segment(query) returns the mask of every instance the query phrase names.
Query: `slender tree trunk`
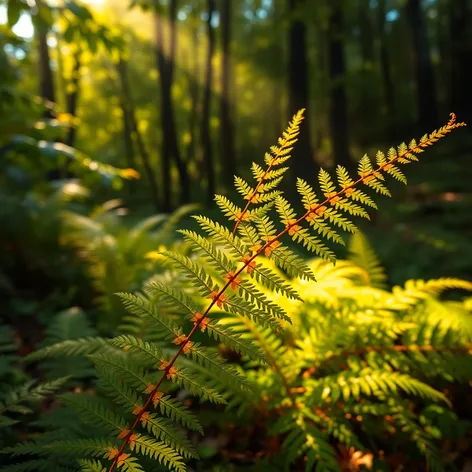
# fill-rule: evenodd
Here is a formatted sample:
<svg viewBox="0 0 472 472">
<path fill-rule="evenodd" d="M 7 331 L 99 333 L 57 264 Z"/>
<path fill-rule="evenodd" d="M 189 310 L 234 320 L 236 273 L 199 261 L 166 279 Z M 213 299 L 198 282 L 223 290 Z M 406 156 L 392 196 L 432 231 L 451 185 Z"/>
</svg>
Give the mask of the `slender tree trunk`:
<svg viewBox="0 0 472 472">
<path fill-rule="evenodd" d="M 192 25 L 191 28 L 191 45 L 188 54 L 188 71 L 187 75 L 189 94 L 191 103 L 191 107 L 189 115 L 189 140 L 186 151 L 186 156 L 187 166 L 191 163 L 196 163 L 197 131 L 197 121 L 199 113 L 199 85 L 198 81 L 199 73 L 199 37 L 196 26 Z M 199 172 L 197 168 L 197 175 Z"/>
<path fill-rule="evenodd" d="M 172 206 L 171 199 L 171 158 L 170 135 L 168 113 L 167 107 L 168 99 L 167 95 L 168 93 L 166 65 L 166 53 L 164 49 L 164 30 L 163 32 L 164 23 L 160 17 L 159 13 L 155 12 L 154 16 L 156 33 L 156 47 L 157 63 L 160 77 L 161 117 L 162 141 L 161 165 L 162 204 L 164 212 L 169 212 Z"/>
<path fill-rule="evenodd" d="M 39 17 L 35 22 L 35 33 L 37 38 L 38 56 L 39 80 L 39 95 L 44 99 L 55 104 L 55 93 L 54 82 L 50 59 L 49 48 L 47 42 L 48 28 Z M 49 117 L 53 116 L 49 111 L 45 114 Z"/>
<path fill-rule="evenodd" d="M 451 50 L 450 54 L 451 64 L 450 109 L 458 115 L 459 120 L 465 121 L 472 126 L 472 98 L 470 90 L 472 82 L 472 31 L 471 27 L 472 17 L 472 6 L 465 0 L 456 0 L 450 4 L 450 32 Z"/>
<path fill-rule="evenodd" d="M 122 98 L 125 132 L 126 134 L 127 128 L 134 136 L 139 154 L 140 154 L 149 183 L 154 206 L 157 212 L 161 211 L 155 173 L 152 167 L 149 154 L 147 150 L 136 120 L 134 103 L 129 85 L 127 69 L 127 64 L 124 60 L 120 59 L 117 68 L 122 90 Z M 132 143 L 125 144 L 129 147 L 128 152 L 130 152 L 129 156 L 133 155 Z"/>
<path fill-rule="evenodd" d="M 300 135 L 298 144 L 293 153 L 292 166 L 291 168 L 294 175 L 299 177 L 311 173 L 314 169 L 314 154 L 311 142 L 311 137 L 309 103 L 309 69 L 307 52 L 306 27 L 299 8 L 306 3 L 302 0 L 289 0 L 288 4 L 291 22 L 288 39 L 289 44 L 288 73 L 289 95 L 288 110 L 290 117 L 302 108 L 306 108 L 305 118 L 302 131 Z"/>
<path fill-rule="evenodd" d="M 230 50 L 231 36 L 231 0 L 221 0 L 221 32 L 222 36 L 221 87 L 222 87 L 220 97 L 221 145 L 222 173 L 223 181 L 229 189 L 232 187 L 235 173 L 236 175 L 236 161 L 234 145 L 234 122 L 231 115 L 231 105 L 233 102 L 230 89 L 231 71 L 231 54 Z"/>
<path fill-rule="evenodd" d="M 207 29 L 208 47 L 205 68 L 205 79 L 203 95 L 202 117 L 201 124 L 201 140 L 205 166 L 207 183 L 207 202 L 212 203 L 215 191 L 215 174 L 210 129 L 211 91 L 213 76 L 212 62 L 214 50 L 214 31 L 211 23 L 215 9 L 215 0 L 207 0 L 208 15 L 207 20 Z"/>
<path fill-rule="evenodd" d="M 328 36 L 329 34 L 329 67 L 331 83 L 330 86 L 330 120 L 331 136 L 334 155 L 336 165 L 342 165 L 348 169 L 353 167 L 353 163 L 350 155 L 349 146 L 347 104 L 347 97 L 344 83 L 346 71 L 344 51 L 343 7 L 342 0 L 333 0 L 330 14 Z"/>
<path fill-rule="evenodd" d="M 406 12 L 411 31 L 413 46 L 413 54 L 416 88 L 417 105 L 419 125 L 421 129 L 430 129 L 436 125 L 437 121 L 437 102 L 434 70 L 431 59 L 425 15 L 422 10 L 422 4 L 421 0 L 407 0 Z"/>
<path fill-rule="evenodd" d="M 154 15 L 156 34 L 156 49 L 157 63 L 160 74 L 161 106 L 161 125 L 163 134 L 161 164 L 163 195 L 163 203 L 164 211 L 170 211 L 172 206 L 171 169 L 172 158 L 174 157 L 180 180 L 180 199 L 181 203 L 189 202 L 189 181 L 187 169 L 180 153 L 174 115 L 172 99 L 172 86 L 176 53 L 176 27 L 177 5 L 176 0 L 170 0 L 169 7 L 169 24 L 168 31 L 169 43 L 167 51 L 165 47 L 164 21 L 157 12 Z"/>
<path fill-rule="evenodd" d="M 67 112 L 71 115 L 75 117 L 77 112 L 77 105 L 79 92 L 80 80 L 81 58 L 81 51 L 77 50 L 74 55 L 74 62 L 71 81 L 72 91 L 66 93 L 66 98 Z M 76 126 L 70 126 L 66 138 L 66 144 L 72 147 L 74 145 L 76 134 Z"/>
<path fill-rule="evenodd" d="M 370 6 L 370 0 L 359 0 L 358 7 L 358 14 L 360 29 L 360 47 L 362 62 L 359 102 L 360 105 L 359 110 L 363 116 L 366 123 L 373 122 L 377 116 L 378 100 L 377 94 L 373 92 L 376 82 L 375 70 L 374 66 L 375 62 L 375 50 L 374 52 L 375 41 L 374 28 L 372 14 L 372 9 Z M 364 139 L 370 139 L 366 134 L 362 134 Z M 360 145 L 361 143 L 358 135 L 357 141 Z"/>
<path fill-rule="evenodd" d="M 123 140 L 125 151 L 127 166 L 130 168 L 136 169 L 137 168 L 133 142 L 132 135 L 132 128 L 131 126 L 128 108 L 123 96 L 120 99 L 120 106 L 122 113 L 123 129 Z M 129 180 L 127 186 L 127 190 L 130 197 L 133 193 L 135 181 Z"/>
<path fill-rule="evenodd" d="M 395 94 L 391 68 L 390 58 L 387 38 L 385 0 L 378 0 L 378 16 L 377 20 L 378 28 L 380 65 L 383 87 L 386 119 L 389 133 L 392 138 L 395 134 Z"/>
<path fill-rule="evenodd" d="M 172 99 L 172 88 L 177 46 L 177 0 L 170 0 L 169 7 L 169 27 L 170 43 L 169 54 L 167 64 L 167 75 L 168 73 L 167 83 L 168 91 L 167 95 L 168 101 L 167 107 L 168 111 L 169 125 L 171 136 L 170 138 L 172 153 L 175 159 L 180 181 L 180 204 L 187 203 L 190 199 L 190 185 L 187 167 L 182 157 L 180 150 L 175 117 Z"/>
</svg>

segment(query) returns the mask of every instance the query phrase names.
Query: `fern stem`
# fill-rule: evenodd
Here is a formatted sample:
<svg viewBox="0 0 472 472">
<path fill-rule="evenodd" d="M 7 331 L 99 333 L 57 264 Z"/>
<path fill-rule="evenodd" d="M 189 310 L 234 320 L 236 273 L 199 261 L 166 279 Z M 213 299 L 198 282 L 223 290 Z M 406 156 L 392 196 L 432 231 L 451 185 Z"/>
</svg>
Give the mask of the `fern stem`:
<svg viewBox="0 0 472 472">
<path fill-rule="evenodd" d="M 239 225 L 243 219 L 244 215 L 246 214 L 251 203 L 253 197 L 257 195 L 259 189 L 263 183 L 265 178 L 272 168 L 274 164 L 278 159 L 281 155 L 284 150 L 284 145 L 281 145 L 276 152 L 267 167 L 264 173 L 260 179 L 256 187 L 249 197 L 248 201 L 239 217 L 236 221 L 234 227 L 232 231 L 232 235 L 234 236 Z M 302 121 L 305 109 L 303 108 L 294 116 L 293 120 Z"/>
<path fill-rule="evenodd" d="M 211 309 L 224 293 L 231 284 L 234 279 L 255 259 L 275 242 L 288 232 L 291 228 L 306 219 L 311 213 L 328 204 L 335 198 L 334 202 L 349 189 L 355 187 L 360 183 L 373 176 L 384 169 L 385 166 L 405 157 L 409 153 L 418 153 L 435 142 L 454 129 L 461 126 L 465 126 L 465 123 L 455 123 L 455 115 L 451 112 L 451 118 L 447 124 L 438 133 L 425 136 L 414 148 L 406 150 L 384 164 L 380 165 L 375 169 L 365 174 L 350 185 L 343 188 L 337 192 L 331 195 L 314 208 L 310 208 L 307 212 L 295 221 L 288 225 L 259 249 L 250 257 L 244 260 L 243 264 L 220 290 L 212 300 L 200 319 L 196 322 L 177 352 L 164 370 L 161 377 L 149 395 L 144 405 L 138 414 L 133 424 L 124 439 L 120 448 L 107 472 L 112 472 L 115 468 L 121 455 L 128 444 L 145 411 L 149 408 L 153 398 L 169 372 L 199 326 L 208 315 Z M 283 382 L 292 403 L 296 406 L 295 400 L 291 390 L 286 380 L 282 375 Z M 243 213 L 246 212 L 251 202 L 249 198 Z M 233 234 L 233 236 L 235 232 L 241 219 L 236 222 Z M 262 184 L 262 178 L 255 190 Z M 276 364 L 274 367 L 277 370 Z"/>
<path fill-rule="evenodd" d="M 266 170 L 248 199 L 248 201 L 246 204 L 239 217 L 236 221 L 234 227 L 232 231 L 232 235 L 234 236 L 245 214 L 246 214 L 251 203 L 252 198 L 256 195 L 266 176 L 272 168 L 273 164 L 279 156 L 282 149 L 281 147 L 280 150 L 274 157 L 272 162 L 268 166 Z"/>
</svg>

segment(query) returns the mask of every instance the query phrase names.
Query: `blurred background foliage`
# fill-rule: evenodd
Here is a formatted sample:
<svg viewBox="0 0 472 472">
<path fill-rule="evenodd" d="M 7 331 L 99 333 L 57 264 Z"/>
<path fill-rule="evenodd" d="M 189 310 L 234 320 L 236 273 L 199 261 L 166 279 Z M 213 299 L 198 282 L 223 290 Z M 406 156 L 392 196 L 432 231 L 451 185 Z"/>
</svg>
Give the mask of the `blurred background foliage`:
<svg viewBox="0 0 472 472">
<path fill-rule="evenodd" d="M 232 196 L 233 174 L 248 175 L 252 160 L 258 162 L 298 108 L 307 108 L 307 118 L 292 162 L 291 183 L 296 175 L 313 182 L 320 165 L 354 167 L 360 156 L 427 133 L 445 123 L 451 110 L 462 120 L 472 124 L 472 0 L 142 0 L 46 1 L 0 0 L 0 317 L 2 321 L 0 377 L 7 385 L 22 385 L 30 379 L 48 379 L 56 367 L 24 368 L 17 360 L 39 346 L 80 335 L 113 335 L 126 318 L 113 292 L 138 290 L 147 279 L 165 275 L 165 265 L 157 252 L 164 247 L 187 251 L 171 230 L 177 225 L 193 226 L 187 215 L 195 206 L 215 219 L 212 201 L 215 192 Z M 404 284 L 407 280 L 451 276 L 472 279 L 472 223 L 470 173 L 472 138 L 469 127 L 430 151 L 420 164 L 411 169 L 407 189 L 395 184 L 393 201 L 382 200 L 380 211 L 363 230 L 386 268 L 385 287 Z M 61 376 L 76 370 L 90 376 L 87 363 L 58 369 Z"/>
</svg>

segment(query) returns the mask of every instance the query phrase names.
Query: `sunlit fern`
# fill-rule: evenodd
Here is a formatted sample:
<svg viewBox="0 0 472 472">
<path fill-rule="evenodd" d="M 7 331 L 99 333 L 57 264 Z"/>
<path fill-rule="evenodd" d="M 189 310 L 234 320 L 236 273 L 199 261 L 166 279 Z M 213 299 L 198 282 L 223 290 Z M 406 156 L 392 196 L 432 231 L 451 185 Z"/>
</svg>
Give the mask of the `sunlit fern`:
<svg viewBox="0 0 472 472">
<path fill-rule="evenodd" d="M 103 427 L 103 436 L 99 438 L 57 442 L 41 447 L 32 443 L 9 451 L 24 454 L 61 454 L 80 457 L 83 471 L 150 471 L 143 463 L 150 457 L 172 470 L 185 471 L 185 459 L 196 455 L 193 446 L 181 433 L 179 426 L 202 433 L 200 423 L 184 404 L 168 394 L 174 385 L 208 401 L 223 403 L 230 397 L 246 398 L 257 380 L 250 369 L 246 378 L 240 367 L 228 363 L 217 356 L 217 350 L 196 341 L 197 333 L 204 332 L 241 353 L 257 365 L 268 364 L 265 373 L 279 396 L 272 399 L 288 412 L 273 427 L 274 433 L 285 435 L 286 458 L 289 462 L 305 456 L 307 470 L 336 470 L 336 461 L 328 439 L 332 436 L 344 444 L 360 447 L 360 443 L 342 419 L 321 410 L 327 398 L 350 400 L 362 396 L 399 401 L 391 415 L 397 415 L 404 428 L 413 430 L 418 446 L 428 457 L 431 467 L 440 468 L 423 437 L 406 415 L 400 392 L 425 398 L 430 401 L 446 401 L 445 395 L 406 373 L 392 371 L 381 358 L 365 366 L 359 355 L 348 358 L 352 363 L 348 377 L 337 371 L 320 379 L 308 377 L 302 391 L 294 392 L 291 387 L 308 358 L 284 345 L 280 334 L 291 322 L 285 307 L 275 303 L 264 289 L 295 300 L 300 299 L 295 284 L 260 262 L 260 255 L 269 258 L 286 276 L 314 282 L 315 275 L 311 267 L 286 244 L 290 238 L 329 263 L 336 261 L 332 244 L 344 244 L 343 233 L 358 231 L 351 217 L 369 218 L 369 211 L 376 208 L 375 194 L 390 196 L 385 179 L 389 175 L 406 184 L 406 178 L 398 166 L 416 161 L 421 152 L 464 123 L 456 123 L 454 114 L 446 125 L 419 140 L 390 149 L 387 154 L 378 151 L 374 162 L 366 155 L 361 158 L 357 177 L 352 177 L 343 166 L 336 167 L 336 178 L 322 168 L 318 177 L 320 192 L 300 177 L 296 183 L 303 210 L 299 215 L 278 189 L 303 119 L 303 110 L 296 114 L 278 142 L 265 156 L 265 167 L 252 164 L 254 185 L 236 177 L 236 188 L 246 202 L 242 207 L 223 196 L 216 196 L 216 203 L 234 226 L 230 229 L 203 216 L 195 216 L 202 232 L 180 231 L 193 251 L 190 256 L 168 250 L 161 253 L 188 281 L 183 285 L 152 283 L 145 287 L 144 294 L 119 294 L 130 314 L 145 320 L 159 336 L 159 341 L 148 341 L 132 335 L 120 336 L 109 341 L 115 350 L 100 352 L 98 338 L 67 342 L 34 354 L 31 359 L 80 351 L 87 354 L 97 367 L 100 396 L 79 393 L 62 395 L 62 400 L 76 409 L 84 420 L 96 430 Z M 241 330 L 210 315 L 217 311 L 238 320 L 253 337 L 243 336 Z M 376 313 L 374 308 L 354 302 L 350 312 L 372 321 Z M 343 320 L 347 310 L 342 303 L 329 317 L 332 323 Z M 182 316 L 168 316 L 169 305 Z M 381 313 L 395 309 L 395 299 Z M 389 296 L 383 294 L 375 301 L 379 304 Z M 319 339 L 315 329 L 313 339 L 315 346 Z"/>
</svg>

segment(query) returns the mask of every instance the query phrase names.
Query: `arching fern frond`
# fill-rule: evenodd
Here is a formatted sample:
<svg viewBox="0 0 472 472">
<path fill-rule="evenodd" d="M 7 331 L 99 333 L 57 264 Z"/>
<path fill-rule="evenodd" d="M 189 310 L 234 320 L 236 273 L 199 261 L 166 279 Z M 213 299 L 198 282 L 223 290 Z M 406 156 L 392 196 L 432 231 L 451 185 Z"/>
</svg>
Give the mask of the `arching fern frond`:
<svg viewBox="0 0 472 472">
<path fill-rule="evenodd" d="M 151 459 L 171 469 L 185 471 L 184 459 L 196 455 L 193 447 L 173 423 L 201 432 L 201 425 L 183 403 L 170 395 L 176 388 L 216 403 L 245 404 L 252 409 L 260 400 L 280 418 L 273 433 L 282 436 L 286 468 L 300 459 L 308 470 L 340 470 L 331 438 L 349 447 L 358 447 L 358 439 L 336 409 L 339 403 L 349 409 L 360 396 L 388 405 L 389 400 L 401 402 L 401 395 L 418 396 L 428 402 L 449 401 L 445 395 L 414 375 L 416 358 L 411 357 L 403 372 L 399 366 L 400 353 L 384 361 L 376 350 L 380 339 L 393 345 L 414 323 L 408 319 L 396 330 L 385 325 L 396 323 L 418 297 L 410 288 L 390 294 L 379 288 L 383 283 L 377 261 L 369 249 L 355 250 L 360 267 L 344 261 L 334 269 L 335 253 L 329 244 L 344 244 L 343 234 L 358 232 L 353 217 L 369 218 L 369 211 L 377 207 L 372 192 L 388 196 L 387 177 L 407 182 L 399 166 L 417 160 L 420 153 L 464 123 L 456 123 L 454 114 L 446 125 L 419 140 L 390 149 L 386 155 L 379 152 L 374 162 L 366 155 L 360 159 L 356 177 L 339 165 L 334 176 L 322 168 L 318 175 L 318 190 L 299 178 L 297 184 L 303 210 L 299 215 L 283 196 L 279 187 L 303 118 L 303 109 L 295 115 L 276 145 L 265 156 L 265 167 L 253 163 L 254 185 L 236 176 L 235 183 L 244 203 L 234 203 L 227 196 L 216 195 L 216 202 L 233 229 L 199 215 L 195 218 L 204 234 L 188 230 L 180 231 L 192 251 L 188 256 L 175 251 L 158 251 L 170 265 L 182 287 L 154 281 L 147 285 L 143 294 L 118 293 L 130 314 L 145 320 L 155 334 L 144 339 L 135 332 L 113 338 L 102 351 L 103 341 L 94 338 L 61 343 L 29 358 L 61 354 L 87 353 L 98 370 L 100 398 L 84 394 L 67 394 L 61 399 L 74 407 L 84 419 L 104 428 L 103 438 L 55 442 L 45 448 L 88 459 L 80 464 L 87 469 L 101 471 L 106 460 L 106 470 L 143 471 L 146 459 Z M 241 352 L 250 368 L 245 377 L 241 368 L 223 360 L 215 347 L 205 347 L 201 340 L 204 333 Z M 318 272 L 321 296 L 318 292 L 308 304 L 312 310 L 307 316 L 298 315 L 291 329 L 288 314 L 275 295 L 289 297 L 293 314 L 303 307 L 295 285 L 309 297 Z M 416 287 L 414 291 L 432 299 L 445 287 L 469 287 L 453 280 Z M 419 449 L 428 457 L 435 457 L 421 434 L 402 415 L 398 420 L 411 430 Z M 289 239 L 321 257 L 325 262 L 307 263 L 285 239 Z M 356 357 L 347 354 L 339 347 L 349 340 L 362 350 Z M 18 454 L 38 453 L 38 444 L 25 444 L 10 452 Z M 325 355 L 315 346 L 325 334 Z M 349 332 L 354 325 L 370 342 Z M 330 367 L 327 357 L 345 360 Z M 430 335 L 431 346 L 441 337 L 439 332 Z M 366 272 L 373 286 L 359 287 L 366 278 Z M 142 231 L 137 227 L 132 233 L 138 240 Z M 260 261 L 265 257 L 277 270 Z M 357 301 L 353 288 L 360 290 Z M 258 361 L 265 358 L 271 367 Z M 299 342 L 302 332 L 307 342 Z M 323 410 L 333 408 L 332 415 Z M 186 331 L 188 320 L 193 326 Z"/>
</svg>

